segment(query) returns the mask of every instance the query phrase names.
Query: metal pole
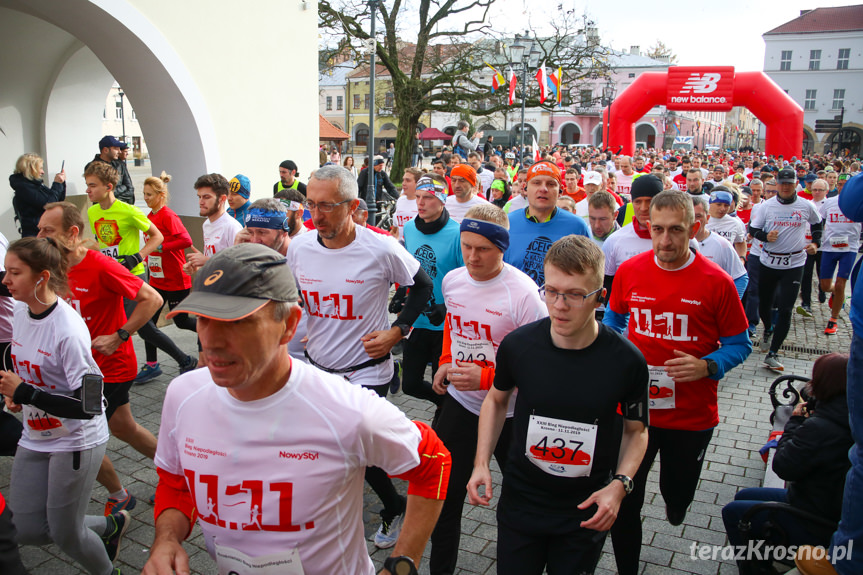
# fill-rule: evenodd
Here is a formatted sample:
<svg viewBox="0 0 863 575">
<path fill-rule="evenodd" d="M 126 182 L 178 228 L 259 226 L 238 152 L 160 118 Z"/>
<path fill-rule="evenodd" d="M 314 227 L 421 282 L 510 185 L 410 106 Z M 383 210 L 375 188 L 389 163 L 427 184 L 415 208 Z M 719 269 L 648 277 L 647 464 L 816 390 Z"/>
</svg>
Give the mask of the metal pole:
<svg viewBox="0 0 863 575">
<path fill-rule="evenodd" d="M 124 100 L 124 93 L 121 88 L 119 91 L 119 95 L 121 102 L 121 106 L 120 110 L 122 126 L 122 135 L 121 139 L 125 144 L 126 139 L 125 130 L 125 123 Z"/>
<path fill-rule="evenodd" d="M 527 65 L 523 59 L 522 64 L 523 74 L 522 95 L 521 118 L 521 164 L 524 165 L 525 157 L 525 145 L 524 141 L 525 135 L 525 117 L 527 70 Z"/>
<path fill-rule="evenodd" d="M 376 19 L 375 9 L 376 11 L 377 0 L 369 0 L 370 15 L 371 19 L 370 36 L 370 75 L 369 88 L 370 92 L 369 99 L 369 136 L 367 148 L 368 156 L 366 201 L 368 208 L 368 225 L 376 225 L 376 214 L 377 210 L 375 192 L 374 148 L 375 84 L 375 73 L 376 33 L 375 31 Z"/>
</svg>

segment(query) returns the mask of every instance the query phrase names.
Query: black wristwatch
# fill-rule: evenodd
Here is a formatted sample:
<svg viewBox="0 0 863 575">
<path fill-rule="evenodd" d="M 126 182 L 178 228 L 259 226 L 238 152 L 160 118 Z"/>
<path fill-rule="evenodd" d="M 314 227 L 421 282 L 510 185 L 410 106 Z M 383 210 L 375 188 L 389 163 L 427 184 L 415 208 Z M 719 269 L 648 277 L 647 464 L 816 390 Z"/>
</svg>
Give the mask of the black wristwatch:
<svg viewBox="0 0 863 575">
<path fill-rule="evenodd" d="M 717 374 L 719 370 L 718 363 L 713 360 L 709 358 L 704 358 L 707 364 L 708 374 L 709 376 L 713 376 Z"/>
<path fill-rule="evenodd" d="M 411 326 L 407 324 L 394 323 L 392 327 L 396 327 L 400 329 L 401 332 L 403 337 L 407 337 L 410 332 L 411 328 Z"/>
<path fill-rule="evenodd" d="M 628 495 L 632 492 L 634 487 L 633 480 L 629 477 L 622 474 L 618 474 L 613 476 L 612 480 L 617 480 L 621 482 L 624 486 L 625 494 Z"/>
<path fill-rule="evenodd" d="M 116 333 L 120 338 L 122 342 L 125 342 L 129 340 L 130 336 L 130 334 L 125 330 L 121 328 L 119 329 L 118 329 Z"/>
<path fill-rule="evenodd" d="M 418 572 L 412 558 L 405 556 L 399 556 L 395 557 L 388 557 L 384 562 L 384 568 L 388 570 L 393 575 L 418 575 Z"/>
</svg>

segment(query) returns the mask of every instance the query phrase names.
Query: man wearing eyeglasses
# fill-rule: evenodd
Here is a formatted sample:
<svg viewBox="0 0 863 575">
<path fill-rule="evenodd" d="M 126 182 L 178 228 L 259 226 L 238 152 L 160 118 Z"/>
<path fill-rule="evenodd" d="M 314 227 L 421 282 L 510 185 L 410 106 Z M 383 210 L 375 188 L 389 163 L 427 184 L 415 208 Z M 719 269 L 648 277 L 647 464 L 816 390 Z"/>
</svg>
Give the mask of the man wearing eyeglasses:
<svg viewBox="0 0 863 575">
<path fill-rule="evenodd" d="M 293 238 L 287 252 L 287 260 L 297 280 L 308 316 L 306 356 L 311 364 L 327 372 L 340 375 L 355 385 L 362 385 L 385 397 L 394 372 L 394 366 L 390 351 L 409 331 L 411 326 L 425 308 L 433 290 L 433 283 L 417 262 L 397 241 L 355 224 L 352 215 L 359 207 L 357 184 L 351 173 L 339 166 L 324 166 L 314 172 L 307 185 L 307 200 L 305 206 L 311 213 L 316 233 L 306 233 Z M 382 524 L 375 537 L 375 544 L 382 548 L 392 547 L 398 537 L 405 508 L 405 499 L 397 493 L 390 479 L 379 467 L 367 468 L 366 480 L 383 502 Z M 393 324 L 389 324 L 387 309 L 389 289 L 392 282 L 411 287 L 404 308 Z"/>
<path fill-rule="evenodd" d="M 622 500 L 632 489 L 633 479 L 648 443 L 648 371 L 643 355 L 629 341 L 593 318 L 603 296 L 604 257 L 600 249 L 585 237 L 570 235 L 555 242 L 545 256 L 545 285 L 539 290 L 550 316 L 517 329 L 505 337 L 498 351 L 494 383 L 482 405 L 474 470 L 467 488 L 471 503 L 488 506 L 493 494 L 489 462 L 493 445 L 498 441 L 508 406 L 516 388 L 513 435 L 498 506 L 497 562 L 499 575 L 540 574 L 546 567 L 549 573 L 592 573 L 599 560 L 606 534 L 614 522 Z M 623 416 L 623 436 L 618 432 L 618 405 Z M 578 373 L 578 379 L 565 380 L 560 375 Z"/>
<path fill-rule="evenodd" d="M 719 420 L 717 392 L 718 382 L 729 370 L 743 362 L 751 351 L 745 314 L 732 279 L 726 272 L 688 247 L 701 225 L 695 219 L 691 195 L 674 191 L 665 191 L 654 197 L 650 204 L 648 226 L 651 234 L 652 250 L 635 256 L 621 264 L 614 278 L 614 288 L 602 322 L 622 333 L 644 354 L 650 373 L 650 425 L 647 452 L 634 479 L 634 491 L 624 501 L 611 532 L 619 574 L 627 575 L 637 574 L 642 539 L 640 510 L 643 504 L 648 473 L 657 454 L 661 454 L 659 489 L 665 502 L 667 520 L 674 526 L 682 524 L 697 487 L 705 453 Z"/>
<path fill-rule="evenodd" d="M 481 405 L 494 379 L 497 347 L 505 336 L 516 328 L 548 315 L 534 282 L 520 270 L 504 262 L 503 255 L 509 243 L 509 220 L 504 212 L 496 206 L 487 203 L 470 209 L 460 224 L 460 242 L 464 266 L 450 271 L 444 278 L 441 291 L 447 311 L 444 327 L 442 352 L 432 389 L 444 398 L 433 428 L 453 456 L 448 493 L 437 525 L 431 537 L 430 574 L 446 575 L 456 573 L 463 505 L 477 447 L 477 425 Z M 501 469 L 505 468 L 510 437 L 510 423 L 505 423 L 494 453 Z M 512 417 L 514 400 L 509 403 L 506 415 Z"/>
</svg>

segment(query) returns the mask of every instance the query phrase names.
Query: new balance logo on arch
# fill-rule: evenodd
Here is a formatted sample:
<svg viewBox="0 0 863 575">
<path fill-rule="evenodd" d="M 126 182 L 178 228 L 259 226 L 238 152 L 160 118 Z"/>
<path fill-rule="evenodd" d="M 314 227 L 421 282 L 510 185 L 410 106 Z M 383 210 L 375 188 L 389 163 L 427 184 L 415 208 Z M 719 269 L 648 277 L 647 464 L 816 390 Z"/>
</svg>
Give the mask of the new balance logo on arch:
<svg viewBox="0 0 863 575">
<path fill-rule="evenodd" d="M 691 93 L 704 94 L 714 92 L 717 88 L 717 84 L 721 77 L 720 73 L 703 73 L 705 74 L 692 73 L 686 81 L 680 91 L 680 94 L 687 94 Z"/>
</svg>

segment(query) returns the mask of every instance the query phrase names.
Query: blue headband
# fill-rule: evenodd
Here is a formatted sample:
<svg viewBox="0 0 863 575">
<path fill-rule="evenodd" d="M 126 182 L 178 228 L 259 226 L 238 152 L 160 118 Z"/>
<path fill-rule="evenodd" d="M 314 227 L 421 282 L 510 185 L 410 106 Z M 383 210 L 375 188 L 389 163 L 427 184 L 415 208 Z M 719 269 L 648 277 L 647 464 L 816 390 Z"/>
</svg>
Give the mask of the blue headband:
<svg viewBox="0 0 863 575">
<path fill-rule="evenodd" d="M 460 232 L 472 232 L 481 235 L 490 241 L 499 249 L 504 253 L 508 249 L 510 241 L 510 235 L 508 230 L 497 224 L 485 221 L 473 219 L 464 219 L 460 225 Z"/>
<path fill-rule="evenodd" d="M 725 203 L 731 205 L 733 202 L 733 197 L 731 193 L 723 190 L 711 192 L 710 203 Z"/>
<path fill-rule="evenodd" d="M 255 208 L 250 210 L 246 217 L 246 227 L 252 227 L 284 231 L 288 229 L 287 220 L 287 214 L 279 211 L 272 211 Z"/>
</svg>

